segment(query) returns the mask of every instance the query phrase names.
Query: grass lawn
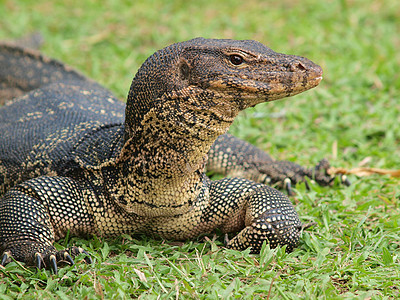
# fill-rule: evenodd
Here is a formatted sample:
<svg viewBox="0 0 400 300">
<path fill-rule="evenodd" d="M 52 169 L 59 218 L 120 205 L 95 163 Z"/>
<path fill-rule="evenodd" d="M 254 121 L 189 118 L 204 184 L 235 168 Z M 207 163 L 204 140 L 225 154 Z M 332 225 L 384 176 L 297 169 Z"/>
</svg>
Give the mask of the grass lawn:
<svg viewBox="0 0 400 300">
<path fill-rule="evenodd" d="M 360 166 L 400 170 L 400 2 L 396 0 L 348 0 L 204 1 L 101 1 L 85 0 L 42 1 L 0 0 L 0 39 L 13 39 L 34 31 L 40 31 L 46 39 L 41 51 L 75 67 L 108 87 L 122 99 L 126 97 L 133 75 L 144 60 L 156 50 L 174 42 L 190 39 L 195 36 L 259 40 L 279 52 L 305 56 L 320 64 L 324 70 L 324 79 L 316 89 L 289 99 L 260 105 L 243 113 L 231 128 L 232 133 L 257 145 L 277 159 L 291 160 L 303 165 L 312 166 L 325 157 L 336 167 L 354 168 Z M 12 263 L 0 269 L 0 299 L 26 298 L 39 299 L 92 299 L 96 298 L 115 299 L 135 298 L 150 299 L 181 298 L 208 299 L 253 298 L 286 299 L 333 299 L 337 298 L 362 299 L 390 299 L 400 297 L 400 190 L 399 179 L 374 175 L 369 177 L 350 176 L 352 184 L 349 188 L 337 184 L 332 188 L 323 188 L 312 184 L 309 192 L 302 183 L 296 187 L 297 194 L 292 199 L 303 221 L 318 223 L 303 234 L 299 247 L 289 254 L 282 249 L 270 250 L 266 245 L 260 255 L 250 255 L 248 251 L 241 252 L 223 249 L 223 238 L 218 235 L 182 243 L 154 240 L 140 236 L 122 236 L 114 240 L 94 238 L 87 240 L 73 238 L 59 241 L 57 247 L 80 245 L 91 253 L 94 260 L 93 265 L 87 265 L 78 257 L 76 266 L 60 268 L 58 275 Z"/>
</svg>

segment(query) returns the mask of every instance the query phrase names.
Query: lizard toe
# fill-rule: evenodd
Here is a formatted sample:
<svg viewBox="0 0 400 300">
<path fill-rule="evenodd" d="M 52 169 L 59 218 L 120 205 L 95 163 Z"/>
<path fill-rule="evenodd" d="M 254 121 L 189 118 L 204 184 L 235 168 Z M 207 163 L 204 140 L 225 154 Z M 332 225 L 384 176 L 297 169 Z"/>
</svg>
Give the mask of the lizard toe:
<svg viewBox="0 0 400 300">
<path fill-rule="evenodd" d="M 306 180 L 305 179 L 304 183 L 307 191 L 311 191 L 309 190 L 311 189 L 308 181 Z"/>
<path fill-rule="evenodd" d="M 55 273 L 53 274 L 57 274 L 58 273 L 57 260 L 55 255 L 50 255 L 49 259 L 49 263 L 51 270 Z"/>
<path fill-rule="evenodd" d="M 314 168 L 312 171 L 312 176 L 311 178 L 315 180 L 319 185 L 324 186 L 330 186 L 334 183 L 335 176 L 331 176 L 327 173 L 330 167 L 329 161 L 326 159 L 322 159 Z"/>
<path fill-rule="evenodd" d="M 233 239 L 225 241 L 226 247 L 238 250 L 243 250 L 251 246 L 251 253 L 259 253 L 262 247 L 264 241 L 268 243 L 272 249 L 279 245 L 282 246 L 286 245 L 286 251 L 291 252 L 297 244 L 300 238 L 300 235 L 303 228 L 301 222 L 296 218 L 291 219 L 289 216 L 281 215 L 277 210 L 273 210 L 271 215 L 265 214 L 254 220 L 240 232 Z M 274 211 L 278 213 L 274 215 Z"/>
<path fill-rule="evenodd" d="M 84 253 L 86 253 L 87 257 L 86 255 L 84 259 L 87 264 L 92 264 L 93 262 L 93 261 L 89 254 L 85 251 Z"/>
<path fill-rule="evenodd" d="M 271 177 L 265 174 L 260 173 L 261 179 L 260 178 L 259 182 L 267 185 L 270 185 L 272 180 L 271 181 Z"/>
<path fill-rule="evenodd" d="M 66 252 L 64 255 L 64 259 L 71 265 L 74 265 L 74 261 L 72 257 Z"/>
<path fill-rule="evenodd" d="M 52 250 L 54 251 L 49 251 L 45 253 L 36 252 L 34 255 L 34 264 L 38 269 L 45 268 L 52 270 L 54 274 L 58 273 L 59 264 L 64 264 L 66 263 L 71 266 L 75 264 L 74 260 L 73 258 L 81 254 L 85 255 L 84 261 L 89 264 L 93 262 L 92 261 L 89 255 L 86 251 L 79 247 L 74 247 L 60 251 Z"/>
<path fill-rule="evenodd" d="M 294 196 L 295 194 L 292 188 L 292 182 L 290 178 L 286 178 L 284 181 L 284 187 L 285 187 L 287 192 L 289 196 Z"/>
<path fill-rule="evenodd" d="M 67 248 L 66 250 L 63 250 L 56 253 L 56 260 L 59 262 L 65 262 L 69 264 L 70 265 L 74 265 L 74 261 L 69 252 Z"/>
<path fill-rule="evenodd" d="M 224 238 L 224 247 L 228 247 L 230 241 L 228 233 L 225 233 Z"/>
<path fill-rule="evenodd" d="M 349 186 L 351 185 L 351 181 L 348 179 L 346 175 L 342 174 L 340 177 L 340 179 L 341 183 L 345 185 L 345 186 Z"/>
<path fill-rule="evenodd" d="M 84 260 L 87 264 L 92 264 L 93 262 L 89 253 L 82 248 L 80 247 L 75 247 L 75 246 L 71 248 L 70 247 L 69 251 L 72 256 L 73 257 L 77 256 L 81 254 L 83 254 L 85 255 Z"/>
<path fill-rule="evenodd" d="M 2 256 L 2 258 L 0 264 L 3 266 L 7 265 L 12 259 L 12 255 L 10 251 L 5 251 Z"/>
<path fill-rule="evenodd" d="M 35 266 L 39 269 L 40 269 L 44 266 L 45 266 L 44 260 L 41 254 L 37 252 L 37 253 L 34 254 L 35 260 Z"/>
</svg>

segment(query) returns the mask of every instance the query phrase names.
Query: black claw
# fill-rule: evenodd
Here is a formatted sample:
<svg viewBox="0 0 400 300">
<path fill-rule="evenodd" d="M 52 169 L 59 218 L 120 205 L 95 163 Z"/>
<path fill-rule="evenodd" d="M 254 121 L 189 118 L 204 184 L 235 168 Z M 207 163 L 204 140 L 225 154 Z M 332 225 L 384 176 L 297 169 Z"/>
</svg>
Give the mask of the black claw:
<svg viewBox="0 0 400 300">
<path fill-rule="evenodd" d="M 40 253 L 35 253 L 35 260 L 36 266 L 39 270 L 40 269 L 43 267 L 44 263 L 43 264 L 43 259 Z"/>
<path fill-rule="evenodd" d="M 293 196 L 295 194 L 293 190 L 292 191 L 292 187 L 291 180 L 288 178 L 287 177 L 284 181 L 284 185 L 287 191 L 288 195 Z"/>
<path fill-rule="evenodd" d="M 68 252 L 65 252 L 64 257 L 64 258 L 70 265 L 74 265 L 74 261 L 70 255 L 69 256 Z"/>
<path fill-rule="evenodd" d="M 262 183 L 268 185 L 272 184 L 271 183 L 271 178 L 269 176 L 265 176 L 265 177 Z"/>
<path fill-rule="evenodd" d="M 54 255 L 50 255 L 49 262 L 50 262 L 50 266 L 54 273 L 55 274 L 59 273 L 58 272 L 56 257 Z"/>
<path fill-rule="evenodd" d="M 84 259 L 87 264 L 92 264 L 93 262 L 91 256 L 90 258 L 90 254 L 81 248 L 80 247 L 80 252 L 86 255 Z"/>
<path fill-rule="evenodd" d="M 350 186 L 351 184 L 350 180 L 348 179 L 346 175 L 342 175 L 341 178 L 342 185 L 343 184 L 346 186 Z"/>
<path fill-rule="evenodd" d="M 224 246 L 227 247 L 229 243 L 229 238 L 227 232 L 224 237 Z"/>
<path fill-rule="evenodd" d="M 77 247 L 73 247 L 69 249 L 66 250 L 74 257 L 76 256 L 80 253 Z"/>
<path fill-rule="evenodd" d="M 92 264 L 93 262 L 92 258 L 90 256 L 86 256 L 84 259 L 87 264 Z"/>
<path fill-rule="evenodd" d="M 93 262 L 91 258 L 89 253 L 84 250 L 83 248 L 79 247 L 72 247 L 70 250 L 70 252 L 74 257 L 80 254 L 84 254 L 85 255 L 84 259 L 87 264 L 92 264 Z"/>
<path fill-rule="evenodd" d="M 307 180 L 304 181 L 306 189 L 308 192 L 310 190 L 310 186 Z"/>
<path fill-rule="evenodd" d="M 9 257 L 7 253 L 4 253 L 1 261 L 1 265 L 4 266 L 7 264 L 7 261 Z"/>
</svg>

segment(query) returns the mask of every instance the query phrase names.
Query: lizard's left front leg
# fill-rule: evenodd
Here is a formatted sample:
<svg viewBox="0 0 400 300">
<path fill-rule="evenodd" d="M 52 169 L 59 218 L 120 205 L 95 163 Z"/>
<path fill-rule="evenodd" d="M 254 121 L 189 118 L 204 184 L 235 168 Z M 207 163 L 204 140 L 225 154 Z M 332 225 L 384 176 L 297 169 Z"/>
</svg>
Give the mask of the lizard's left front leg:
<svg viewBox="0 0 400 300">
<path fill-rule="evenodd" d="M 272 159 L 268 154 L 254 146 L 229 134 L 220 135 L 212 146 L 208 154 L 207 170 L 213 172 L 232 177 L 242 177 L 262 183 L 270 185 L 274 185 L 280 188 L 285 187 L 289 194 L 294 194 L 290 187 L 300 182 L 307 182 L 306 178 L 314 180 L 321 186 L 327 186 L 332 185 L 335 177 L 328 174 L 328 170 L 330 167 L 329 162 L 325 159 L 321 160 L 314 168 L 306 168 L 290 161 L 277 161 Z M 346 177 L 341 177 L 342 182 L 346 185 L 350 184 Z"/>
<path fill-rule="evenodd" d="M 302 226 L 297 213 L 287 196 L 270 187 L 241 178 L 227 178 L 211 182 L 209 187 L 193 205 L 193 209 L 185 214 L 170 218 L 160 218 L 151 223 L 150 231 L 165 238 L 178 239 L 190 239 L 204 233 L 209 233 L 219 228 L 223 233 L 240 233 L 227 243 L 227 247 L 240 250 L 251 247 L 253 253 L 258 253 L 261 249 L 263 242 L 266 241 L 272 247 L 287 245 L 287 251 L 291 251 L 298 243 Z"/>
</svg>

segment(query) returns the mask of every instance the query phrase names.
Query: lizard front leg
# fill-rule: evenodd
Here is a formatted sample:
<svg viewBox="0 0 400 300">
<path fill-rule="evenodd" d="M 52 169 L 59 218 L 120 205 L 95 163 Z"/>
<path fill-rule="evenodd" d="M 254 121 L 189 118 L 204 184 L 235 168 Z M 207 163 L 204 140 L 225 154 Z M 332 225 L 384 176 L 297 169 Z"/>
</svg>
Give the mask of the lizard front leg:
<svg viewBox="0 0 400 300">
<path fill-rule="evenodd" d="M 232 177 L 243 177 L 261 183 L 271 185 L 275 185 L 280 188 L 285 187 L 292 195 L 291 186 L 301 182 L 306 182 L 306 178 L 313 180 L 320 185 L 325 186 L 333 185 L 334 177 L 330 176 L 327 172 L 330 166 L 328 161 L 324 159 L 319 162 L 314 168 L 306 168 L 292 162 L 286 161 L 276 161 L 263 151 L 252 145 L 229 134 L 225 134 L 220 136 L 213 145 L 208 154 L 207 170 L 213 172 Z M 345 185 L 349 185 L 348 181 L 345 177 L 340 179 Z"/>
<path fill-rule="evenodd" d="M 7 192 L 0 201 L 0 242 L 1 264 L 5 265 L 13 258 L 31 265 L 35 265 L 39 268 L 47 265 L 57 274 L 57 262 L 63 260 L 73 265 L 73 257 L 80 253 L 87 253 L 81 248 L 73 247 L 67 250 L 57 251 L 53 245 L 55 239 L 63 238 L 69 230 L 73 235 L 81 235 L 89 232 L 93 225 L 92 219 L 84 200 L 82 191 L 77 183 L 71 179 L 62 177 L 49 177 L 45 176 L 32 179 L 14 187 Z M 88 256 L 85 260 L 90 264 L 91 260 Z"/>
<path fill-rule="evenodd" d="M 210 182 L 208 187 L 194 204 L 192 209 L 187 213 L 175 217 L 155 219 L 148 227 L 148 231 L 165 238 L 185 240 L 194 238 L 202 234 L 212 232 L 216 229 L 220 229 L 223 233 L 240 233 L 227 243 L 227 247 L 239 250 L 243 250 L 251 246 L 253 253 L 258 253 L 261 249 L 263 242 L 266 241 L 272 247 L 287 245 L 287 250 L 291 251 L 298 242 L 302 226 L 297 213 L 287 196 L 276 190 L 265 185 L 241 178 L 226 178 L 221 180 Z"/>
</svg>

